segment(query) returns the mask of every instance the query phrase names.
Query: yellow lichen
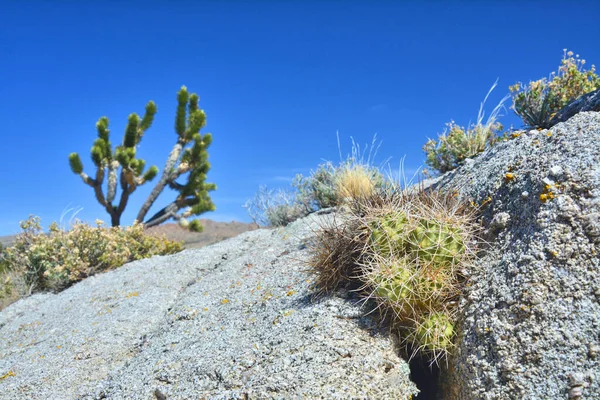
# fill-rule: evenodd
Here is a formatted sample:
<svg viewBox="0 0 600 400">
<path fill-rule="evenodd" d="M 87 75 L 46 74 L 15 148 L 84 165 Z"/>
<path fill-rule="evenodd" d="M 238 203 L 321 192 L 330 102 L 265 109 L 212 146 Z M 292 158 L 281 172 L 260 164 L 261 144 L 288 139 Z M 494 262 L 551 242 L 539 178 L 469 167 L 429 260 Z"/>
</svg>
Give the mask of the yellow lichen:
<svg viewBox="0 0 600 400">
<path fill-rule="evenodd" d="M 16 375 L 12 370 L 10 371 L 5 374 L 1 376 L 0 377 L 0 381 L 1 381 L 9 377 L 16 376 Z"/>
</svg>

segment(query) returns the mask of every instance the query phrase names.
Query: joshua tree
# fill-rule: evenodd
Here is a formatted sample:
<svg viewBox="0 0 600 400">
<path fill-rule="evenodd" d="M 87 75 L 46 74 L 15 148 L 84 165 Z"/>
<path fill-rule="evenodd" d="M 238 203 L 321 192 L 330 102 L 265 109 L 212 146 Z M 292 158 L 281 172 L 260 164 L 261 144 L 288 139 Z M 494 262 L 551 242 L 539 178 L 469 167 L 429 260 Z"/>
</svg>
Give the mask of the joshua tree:
<svg viewBox="0 0 600 400">
<path fill-rule="evenodd" d="M 161 176 L 137 215 L 136 221 L 148 227 L 158 225 L 170 219 L 176 220 L 183 226 L 195 231 L 201 231 L 202 227 L 198 220 L 187 221 L 188 217 L 216 209 L 208 192 L 215 190 L 217 185 L 210 183 L 205 183 L 206 175 L 210 168 L 207 150 L 212 141 L 211 133 L 200 135 L 200 130 L 205 124 L 205 112 L 198 107 L 199 97 L 195 94 L 189 95 L 184 85 L 177 95 L 178 104 L 175 121 L 177 140 L 170 153 Z M 146 130 L 152 125 L 157 109 L 154 101 L 147 103 L 145 115 L 141 118 L 135 113 L 129 115 L 122 145 L 116 147 L 114 152 L 109 140 L 108 117 L 101 117 L 96 125 L 98 136 L 91 149 L 91 157 L 96 167 L 95 179 L 83 172 L 83 165 L 78 153 L 70 153 L 69 160 L 71 170 L 82 178 L 84 182 L 93 188 L 97 201 L 103 206 L 110 216 L 112 226 L 119 226 L 122 213 L 125 209 L 130 196 L 139 186 L 154 179 L 158 173 L 158 168 L 154 165 L 144 172 L 145 160 L 136 157 L 136 147 L 140 142 Z M 177 198 L 144 222 L 147 213 L 166 186 L 178 192 Z M 117 180 L 121 188 L 121 196 L 117 205 L 113 204 L 117 190 Z M 106 173 L 108 175 L 106 197 L 103 191 L 103 184 Z M 187 174 L 185 183 L 175 182 L 183 174 Z"/>
</svg>

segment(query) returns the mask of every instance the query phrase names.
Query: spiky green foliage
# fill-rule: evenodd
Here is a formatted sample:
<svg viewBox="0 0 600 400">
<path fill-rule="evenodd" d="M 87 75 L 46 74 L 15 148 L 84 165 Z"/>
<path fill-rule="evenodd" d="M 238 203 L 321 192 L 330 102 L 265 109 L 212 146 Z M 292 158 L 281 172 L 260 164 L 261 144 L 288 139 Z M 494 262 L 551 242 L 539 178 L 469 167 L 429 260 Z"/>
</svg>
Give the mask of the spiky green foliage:
<svg viewBox="0 0 600 400">
<path fill-rule="evenodd" d="M 473 244 L 475 228 L 471 213 L 450 197 L 432 193 L 422 192 L 388 204 L 383 213 L 380 207 L 366 209 L 366 228 L 370 231 L 369 242 L 364 249 L 361 278 L 366 288 L 378 302 L 382 309 L 392 314 L 395 323 L 401 327 L 406 341 L 419 354 L 428 356 L 434 361 L 444 357 L 450 348 L 452 330 L 447 327 L 453 324 L 453 301 L 457 298 L 462 278 L 459 272 L 474 256 Z M 450 333 L 450 337 L 434 336 L 440 332 Z M 444 326 L 434 326 L 438 322 Z M 443 320 L 440 315 L 447 317 Z"/>
<path fill-rule="evenodd" d="M 315 241 L 312 264 L 317 274 L 316 285 L 320 292 L 329 292 L 341 286 L 354 285 L 365 298 L 374 299 L 381 313 L 401 335 L 409 353 L 427 358 L 433 363 L 443 359 L 452 348 L 457 303 L 464 280 L 461 271 L 469 267 L 474 258 L 478 231 L 474 211 L 453 197 L 435 192 L 421 190 L 399 191 L 395 188 L 388 191 L 377 192 L 368 198 L 360 199 L 352 204 L 348 215 L 344 214 L 340 221 L 322 230 Z"/>
<path fill-rule="evenodd" d="M 369 226 L 371 234 L 371 244 L 377 253 L 383 256 L 389 256 L 404 251 L 405 246 L 404 239 L 404 230 L 407 226 L 408 220 L 406 216 L 403 212 L 392 212 L 370 222 Z"/>
<path fill-rule="evenodd" d="M 454 317 L 443 311 L 438 311 L 425 316 L 416 322 L 415 326 L 411 327 L 410 332 L 407 336 L 407 340 L 413 343 L 413 348 L 420 353 L 430 355 L 434 357 L 439 357 L 439 355 L 448 353 L 456 346 L 453 342 L 455 334 L 455 326 Z"/>
<path fill-rule="evenodd" d="M 207 149 L 212 142 L 212 137 L 209 133 L 202 135 L 199 130 L 204 127 L 206 118 L 204 111 L 198 108 L 199 98 L 196 94 L 188 94 L 187 89 L 183 86 L 177 96 L 178 101 L 175 120 L 176 142 L 168 157 L 162 176 L 139 211 L 136 221 L 150 227 L 172 219 L 177 220 L 216 209 L 207 192 L 217 189 L 215 185 L 204 181 L 210 168 Z M 150 101 L 146 106 L 143 118 L 134 113 L 129 115 L 122 143 L 114 149 L 110 141 L 109 121 L 107 117 L 100 118 L 96 125 L 98 139 L 94 141 L 91 151 L 91 157 L 97 171 L 92 178 L 83 172 L 84 168 L 78 153 L 69 154 L 69 163 L 72 171 L 81 177 L 83 181 L 94 189 L 96 198 L 111 217 L 111 226 L 118 226 L 131 194 L 140 186 L 153 180 L 160 172 L 155 165 L 146 169 L 146 161 L 137 156 L 137 148 L 146 132 L 152 125 L 157 109 L 155 102 Z M 166 186 L 178 192 L 175 200 L 164 207 L 148 220 L 144 221 L 147 213 Z M 121 190 L 121 196 L 118 203 L 114 203 L 118 183 Z M 190 229 L 201 229 L 198 222 L 189 225 Z M 107 175 L 106 195 L 103 187 Z M 181 177 L 185 182 L 176 181 Z"/>
<path fill-rule="evenodd" d="M 447 124 L 447 131 L 439 135 L 437 140 L 429 139 L 422 149 L 426 154 L 426 164 L 432 168 L 442 173 L 452 170 L 460 166 L 466 159 L 477 155 L 500 141 L 499 133 L 503 128 L 502 124 L 496 123 L 489 125 L 476 124 L 469 129 L 459 126 L 452 121 Z"/>
<path fill-rule="evenodd" d="M 83 171 L 83 165 L 79 156 L 77 153 L 71 153 L 69 156 L 69 161 L 71 170 L 76 174 L 81 174 Z"/>
<path fill-rule="evenodd" d="M 148 226 L 154 226 L 171 219 L 177 220 L 199 215 L 216 209 L 208 193 L 216 189 L 216 184 L 206 183 L 207 174 L 210 169 L 207 150 L 212 142 L 212 135 L 208 133 L 201 135 L 200 130 L 205 126 L 206 120 L 205 112 L 199 108 L 199 98 L 196 94 L 187 92 L 187 88 L 183 86 L 177 96 L 177 103 L 175 122 L 175 129 L 178 139 L 167 160 L 161 177 L 156 184 L 149 197 L 140 210 L 136 219 L 138 221 L 143 221 L 148 211 L 164 188 L 168 187 L 177 192 L 175 200 L 157 212 L 144 223 Z M 188 225 L 188 229 L 197 230 L 203 229 L 198 221 L 193 221 Z M 181 177 L 183 182 L 177 180 Z"/>
<path fill-rule="evenodd" d="M 545 78 L 530 82 L 526 88 L 520 82 L 509 87 L 513 100 L 512 107 L 516 114 L 521 117 L 527 128 L 542 128 L 546 129 L 551 127 L 554 114 L 573 101 L 586 94 L 600 88 L 600 77 L 596 74 L 594 65 L 588 70 L 584 70 L 585 60 L 580 58 L 572 52 L 564 49 L 563 58 L 557 72 L 552 72 L 549 79 Z"/>
</svg>

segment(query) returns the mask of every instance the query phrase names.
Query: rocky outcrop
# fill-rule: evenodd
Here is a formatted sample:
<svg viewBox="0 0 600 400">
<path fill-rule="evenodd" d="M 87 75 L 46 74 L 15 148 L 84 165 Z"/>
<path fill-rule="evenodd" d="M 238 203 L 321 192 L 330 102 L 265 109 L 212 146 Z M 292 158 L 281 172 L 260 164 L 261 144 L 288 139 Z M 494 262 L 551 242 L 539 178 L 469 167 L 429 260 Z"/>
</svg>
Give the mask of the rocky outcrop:
<svg viewBox="0 0 600 400">
<path fill-rule="evenodd" d="M 566 121 L 578 113 L 586 111 L 600 111 L 600 88 L 594 91 L 582 96 L 576 100 L 570 103 L 558 112 L 556 114 L 550 121 L 550 125 L 553 126 L 560 122 L 564 122 Z"/>
<path fill-rule="evenodd" d="M 409 369 L 389 337 L 347 291 L 313 302 L 310 287 L 313 276 L 306 271 L 310 252 L 306 244 L 330 214 L 308 216 L 283 229 L 253 231 L 200 250 L 187 250 L 177 255 L 140 260 L 113 271 L 86 279 L 58 295 L 41 294 L 19 301 L 0 312 L 0 399 L 59 399 L 314 398 L 346 398 L 405 399 L 418 391 L 409 379 Z M 461 304 L 462 316 L 458 327 L 457 350 L 441 372 L 442 380 L 439 395 L 446 399 L 600 399 L 600 112 L 582 112 L 548 130 L 521 132 L 429 184 L 481 205 L 486 243 L 470 275 Z"/>
<path fill-rule="evenodd" d="M 137 261 L 110 272 L 91 277 L 58 294 L 38 294 L 17 302 L 0 312 L 0 399 L 230 399 L 353 398 L 406 399 L 418 391 L 409 378 L 409 366 L 398 355 L 390 338 L 347 291 L 336 296 L 313 301 L 309 287 L 313 276 L 306 271 L 309 251 L 306 245 L 318 223 L 331 215 L 312 215 L 283 229 L 253 231 L 199 250 L 186 250 L 178 254 Z"/>
<path fill-rule="evenodd" d="M 548 130 L 524 132 L 515 139 L 499 144 L 457 170 L 443 176 L 433 187 L 449 191 L 457 190 L 462 196 L 484 206 L 483 220 L 488 233 L 488 244 L 471 275 L 462 306 L 464 311 L 457 355 L 450 361 L 442 393 L 446 399 L 600 399 L 600 112 L 580 113 Z"/>
</svg>

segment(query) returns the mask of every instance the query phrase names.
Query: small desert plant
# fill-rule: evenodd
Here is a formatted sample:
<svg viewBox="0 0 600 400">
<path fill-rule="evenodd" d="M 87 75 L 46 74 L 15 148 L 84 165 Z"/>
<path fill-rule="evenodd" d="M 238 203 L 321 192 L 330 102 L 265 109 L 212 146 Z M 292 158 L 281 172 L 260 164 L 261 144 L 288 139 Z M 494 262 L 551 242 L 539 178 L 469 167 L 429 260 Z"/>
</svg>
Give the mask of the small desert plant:
<svg viewBox="0 0 600 400">
<path fill-rule="evenodd" d="M 22 233 L 17 235 L 14 245 L 4 251 L 3 259 L 7 266 L 0 279 L 1 291 L 10 293 L 16 290 L 21 297 L 42 290 L 59 291 L 91 275 L 119 267 L 128 262 L 157 255 L 172 254 L 183 250 L 183 244 L 146 234 L 141 224 L 124 228 L 114 227 L 110 228 L 104 227 L 102 221 L 97 221 L 97 228 L 77 221 L 68 232 L 59 228 L 58 224 L 53 223 L 47 234 L 42 232 L 39 217 L 32 216 L 27 220 L 21 222 Z"/>
<path fill-rule="evenodd" d="M 379 191 L 353 202 L 349 214 L 321 230 L 314 243 L 312 265 L 317 275 L 315 286 L 319 293 L 331 292 L 342 286 L 356 287 L 365 299 L 372 299 L 383 316 L 401 336 L 411 357 L 417 355 L 428 358 L 433 364 L 446 357 L 452 350 L 456 323 L 458 299 L 465 279 L 461 272 L 470 265 L 475 256 L 478 229 L 474 211 L 455 197 L 424 190 L 401 191 Z"/>
<path fill-rule="evenodd" d="M 2 244 L 0 242 L 0 274 L 4 272 L 8 269 L 8 263 L 6 262 L 4 254 L 5 254 L 5 250 L 6 250 Z"/>
<path fill-rule="evenodd" d="M 305 177 L 301 174 L 296 175 L 292 184 L 298 191 L 298 198 L 300 203 L 305 204 L 308 209 L 312 211 L 336 206 L 338 201 L 337 197 L 335 180 L 336 172 L 336 167 L 329 161 L 319 165 L 315 171 L 311 172 L 310 177 Z"/>
<path fill-rule="evenodd" d="M 600 88 L 600 77 L 596 74 L 594 64 L 587 72 L 583 67 L 586 62 L 571 51 L 564 50 L 563 58 L 557 72 L 552 72 L 549 79 L 544 78 L 539 80 L 530 82 L 527 88 L 523 88 L 523 84 L 519 82 L 509 87 L 513 100 L 512 107 L 517 115 L 522 119 L 528 128 L 550 128 L 553 116 L 564 107 L 581 96 Z"/>
<path fill-rule="evenodd" d="M 476 124 L 470 126 L 466 129 L 458 125 L 453 121 L 446 123 L 448 130 L 438 136 L 438 140 L 429 139 L 422 149 L 426 154 L 426 164 L 438 172 L 443 173 L 454 169 L 461 165 L 465 159 L 475 156 L 482 152 L 489 147 L 501 140 L 499 133 L 504 127 L 497 120 L 500 111 L 503 107 L 503 103 L 510 97 L 508 96 L 504 97 L 494 109 L 485 124 L 483 122 L 483 107 L 490 94 L 497 85 L 497 80 L 489 91 L 480 107 Z"/>
<path fill-rule="evenodd" d="M 377 149 L 375 148 L 376 136 L 374 136 L 368 156 L 365 157 L 366 148 L 362 153 L 359 145 L 352 139 L 352 153 L 337 166 L 329 161 L 322 164 L 308 177 L 299 174 L 294 178 L 293 185 L 298 191 L 298 202 L 305 205 L 311 211 L 338 206 L 352 199 L 369 195 L 375 190 L 382 187 L 385 181 L 384 177 L 378 168 L 372 165 L 372 159 L 375 155 Z M 339 146 L 339 135 L 338 137 L 338 148 Z"/>
<path fill-rule="evenodd" d="M 299 203 L 295 193 L 289 190 L 279 189 L 269 189 L 265 186 L 261 185 L 253 198 L 247 200 L 243 206 L 247 211 L 255 223 L 260 226 L 276 226 L 274 227 L 284 226 L 308 214 L 306 207 Z"/>
</svg>

